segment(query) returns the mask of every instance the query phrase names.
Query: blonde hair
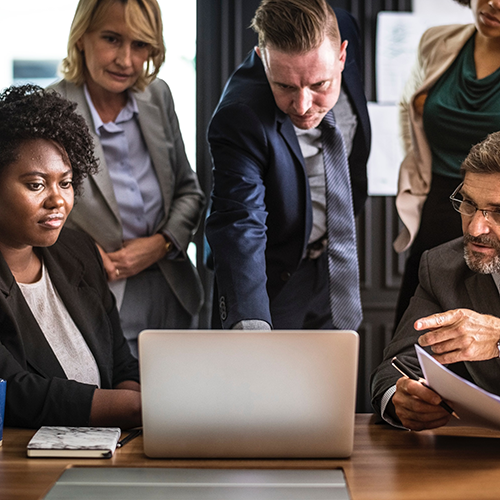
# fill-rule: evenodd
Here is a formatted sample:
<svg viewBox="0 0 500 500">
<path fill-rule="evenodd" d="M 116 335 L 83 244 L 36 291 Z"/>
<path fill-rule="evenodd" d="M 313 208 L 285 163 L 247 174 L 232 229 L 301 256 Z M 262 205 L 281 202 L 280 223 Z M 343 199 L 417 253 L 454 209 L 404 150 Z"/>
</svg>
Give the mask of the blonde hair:
<svg viewBox="0 0 500 500">
<path fill-rule="evenodd" d="M 334 11 L 325 0 L 262 0 L 251 23 L 251 27 L 258 35 L 259 48 L 264 51 L 267 44 L 280 51 L 288 53 L 303 53 L 315 49 L 320 46 L 327 36 L 335 46 L 339 47 L 341 40 L 336 17 Z"/>
<path fill-rule="evenodd" d="M 125 11 L 125 21 L 133 37 L 147 43 L 151 46 L 150 53 L 145 65 L 144 70 L 132 88 L 134 90 L 144 90 L 156 77 L 165 59 L 165 47 L 163 37 L 163 28 L 160 8 L 156 0 L 80 0 L 77 7 L 70 31 L 67 50 L 67 57 L 62 61 L 61 72 L 65 79 L 79 86 L 84 83 L 85 61 L 83 52 L 78 48 L 77 44 L 84 34 L 90 32 L 98 30 L 105 22 L 108 9 L 113 4 L 118 2 L 124 5 Z"/>
</svg>

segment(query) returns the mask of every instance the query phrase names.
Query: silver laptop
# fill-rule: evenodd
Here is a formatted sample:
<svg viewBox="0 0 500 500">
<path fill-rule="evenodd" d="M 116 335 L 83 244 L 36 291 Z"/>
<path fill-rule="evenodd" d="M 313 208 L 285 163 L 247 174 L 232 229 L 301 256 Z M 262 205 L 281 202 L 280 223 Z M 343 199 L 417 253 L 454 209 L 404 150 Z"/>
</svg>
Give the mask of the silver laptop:
<svg viewBox="0 0 500 500">
<path fill-rule="evenodd" d="M 352 454 L 359 341 L 357 333 L 350 331 L 301 331 L 161 330 L 145 330 L 139 336 L 139 356 L 142 392 L 142 405 L 145 454 L 151 457 L 194 458 L 334 458 L 347 457 Z"/>
</svg>

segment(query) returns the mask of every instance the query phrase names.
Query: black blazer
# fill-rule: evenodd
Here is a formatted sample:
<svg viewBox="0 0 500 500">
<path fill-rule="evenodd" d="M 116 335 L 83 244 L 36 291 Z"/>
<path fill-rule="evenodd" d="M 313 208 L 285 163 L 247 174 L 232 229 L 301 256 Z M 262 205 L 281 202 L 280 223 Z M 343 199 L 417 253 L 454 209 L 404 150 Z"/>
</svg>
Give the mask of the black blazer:
<svg viewBox="0 0 500 500">
<path fill-rule="evenodd" d="M 90 410 L 95 386 L 79 383 L 68 379 L 39 327 L 14 278 L 4 259 L 0 254 L 0 378 L 7 379 L 7 396 L 5 416 L 5 425 L 10 426 L 36 428 L 42 425 L 60 425 L 83 426 L 89 425 Z M 126 380 L 139 381 L 137 360 L 132 356 L 122 332 L 114 299 L 108 288 L 104 271 L 97 248 L 91 239 L 82 233 L 67 229 L 63 229 L 57 242 L 51 247 L 34 249 L 43 260 L 52 281 L 73 320 L 82 334 L 96 360 L 100 375 L 102 388 L 109 389 Z"/>
<path fill-rule="evenodd" d="M 230 328 L 241 319 L 260 319 L 272 324 L 270 304 L 299 264 L 307 244 L 312 225 L 312 212 L 310 194 L 304 161 L 292 123 L 287 115 L 277 107 L 260 59 L 253 50 L 228 81 L 209 127 L 208 134 L 214 166 L 214 183 L 212 212 L 207 221 L 206 234 L 213 253 L 216 278 L 219 293 L 218 304 L 223 327 Z M 370 143 L 370 126 L 360 74 L 359 32 L 354 19 L 345 11 L 337 8 L 336 12 L 342 37 L 348 39 L 347 60 L 343 74 L 343 86 L 358 117 L 358 125 L 349 162 L 354 203 L 357 214 L 362 208 L 367 196 L 367 179 L 366 166 Z"/>
<path fill-rule="evenodd" d="M 385 392 L 396 383 L 400 375 L 391 365 L 391 359 L 396 355 L 416 373 L 422 374 L 414 347 L 422 333 L 415 330 L 413 326 L 417 319 L 441 312 L 459 308 L 467 308 L 482 314 L 487 314 L 500 317 L 500 296 L 492 276 L 473 272 L 466 265 L 463 254 L 463 238 L 461 237 L 425 252 L 422 257 L 419 272 L 420 283 L 398 327 L 394 337 L 384 352 L 384 360 L 372 375 L 372 405 L 380 416 L 381 400 Z M 500 395 L 500 358 L 482 361 L 453 363 L 446 366 L 452 371 L 490 392 Z"/>
</svg>

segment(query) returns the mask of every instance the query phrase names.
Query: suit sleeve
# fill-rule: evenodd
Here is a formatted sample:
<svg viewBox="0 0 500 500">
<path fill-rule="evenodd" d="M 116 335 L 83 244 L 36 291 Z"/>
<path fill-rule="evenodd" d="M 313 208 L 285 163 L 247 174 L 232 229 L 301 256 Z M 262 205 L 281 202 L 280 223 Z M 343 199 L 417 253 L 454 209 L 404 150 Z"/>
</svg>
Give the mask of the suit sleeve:
<svg viewBox="0 0 500 500">
<path fill-rule="evenodd" d="M 59 425 L 88 426 L 93 395 L 96 387 L 61 378 L 55 378 L 48 379 L 30 372 L 18 362 L 4 345 L 0 343 L 0 368 L 2 378 L 7 379 L 7 396 L 5 414 L 5 426 L 36 428 L 42 425 Z"/>
<path fill-rule="evenodd" d="M 418 338 L 422 333 L 415 330 L 413 325 L 417 319 L 443 311 L 443 306 L 434 292 L 431 277 L 428 252 L 425 252 L 422 257 L 419 272 L 420 283 L 413 298 L 398 327 L 394 337 L 384 351 L 384 358 L 382 362 L 372 375 L 371 379 L 372 405 L 376 412 L 380 415 L 382 397 L 387 390 L 395 384 L 401 375 L 391 365 L 392 358 L 396 356 L 417 374 L 422 375 L 422 373 L 415 350 L 414 345 L 418 343 Z"/>
<path fill-rule="evenodd" d="M 179 244 L 184 253 L 199 225 L 205 203 L 205 197 L 199 185 L 197 175 L 192 169 L 187 158 L 177 116 L 175 112 L 173 99 L 169 88 L 165 82 L 158 80 L 155 86 L 160 87 L 164 126 L 167 139 L 171 142 L 170 153 L 170 159 L 175 175 L 174 197 L 170 209 L 168 219 L 160 231 L 164 231 L 173 236 L 175 242 Z"/>
<path fill-rule="evenodd" d="M 266 166 L 268 165 L 267 150 L 267 137 L 264 126 L 253 110 L 243 104 L 221 107 L 216 113 L 210 125 L 208 135 L 214 167 L 214 181 L 212 210 L 206 226 L 206 235 L 213 252 L 216 279 L 219 295 L 219 309 L 223 327 L 230 328 L 242 320 L 262 320 L 272 324 L 266 287 L 266 261 L 265 254 L 267 239 L 265 188 L 264 182 Z"/>
</svg>

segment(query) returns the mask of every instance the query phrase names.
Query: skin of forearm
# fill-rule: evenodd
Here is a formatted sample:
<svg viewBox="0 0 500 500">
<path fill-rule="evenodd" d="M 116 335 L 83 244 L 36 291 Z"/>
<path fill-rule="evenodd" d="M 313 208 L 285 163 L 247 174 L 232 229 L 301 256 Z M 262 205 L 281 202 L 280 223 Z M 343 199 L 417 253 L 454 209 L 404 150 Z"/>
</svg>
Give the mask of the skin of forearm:
<svg viewBox="0 0 500 500">
<path fill-rule="evenodd" d="M 90 425 L 95 426 L 117 426 L 123 429 L 128 429 L 142 425 L 141 402 L 141 395 L 138 389 L 121 388 L 119 389 L 96 389 L 94 393 L 91 409 L 90 420 Z M 127 381 L 120 384 L 135 384 L 138 386 L 136 382 Z"/>
</svg>

